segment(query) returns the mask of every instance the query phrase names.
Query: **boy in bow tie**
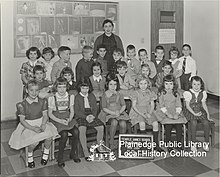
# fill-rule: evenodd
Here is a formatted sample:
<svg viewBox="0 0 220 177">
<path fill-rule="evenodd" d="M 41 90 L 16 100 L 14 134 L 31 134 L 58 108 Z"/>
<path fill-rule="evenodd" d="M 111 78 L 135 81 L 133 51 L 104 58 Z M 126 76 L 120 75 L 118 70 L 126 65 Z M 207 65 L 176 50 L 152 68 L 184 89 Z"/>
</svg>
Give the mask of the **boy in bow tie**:
<svg viewBox="0 0 220 177">
<path fill-rule="evenodd" d="M 136 56 L 136 50 L 134 45 L 128 45 L 127 48 L 127 58 L 123 59 L 123 62 L 124 60 L 127 64 L 128 69 L 127 73 L 131 76 L 132 79 L 136 81 L 138 75 L 140 71 L 140 65 L 139 61 L 135 58 Z"/>
<path fill-rule="evenodd" d="M 164 47 L 159 45 L 157 47 L 156 45 L 155 52 L 155 58 L 152 59 L 152 61 L 155 65 L 157 72 L 158 73 L 162 72 L 163 70 L 162 71 L 163 64 L 166 60 L 165 59 L 165 55 L 164 57 L 165 52 Z M 155 80 L 155 77 L 154 78 Z"/>
<path fill-rule="evenodd" d="M 51 79 L 54 84 L 56 80 L 59 76 L 60 78 L 60 74 L 63 68 L 68 67 L 72 68 L 72 65 L 70 61 L 70 57 L 71 49 L 69 47 L 65 46 L 60 46 L 57 52 L 57 53 L 60 59 L 56 62 L 53 65 L 51 73 Z"/>
<path fill-rule="evenodd" d="M 92 69 L 93 60 L 91 60 L 93 56 L 93 48 L 90 46 L 86 46 L 88 45 L 84 46 L 82 50 L 82 54 L 83 58 L 79 60 L 76 66 L 76 81 L 78 84 L 80 80 L 85 77 L 90 77 L 92 75 L 92 71 L 91 67 Z"/>
</svg>

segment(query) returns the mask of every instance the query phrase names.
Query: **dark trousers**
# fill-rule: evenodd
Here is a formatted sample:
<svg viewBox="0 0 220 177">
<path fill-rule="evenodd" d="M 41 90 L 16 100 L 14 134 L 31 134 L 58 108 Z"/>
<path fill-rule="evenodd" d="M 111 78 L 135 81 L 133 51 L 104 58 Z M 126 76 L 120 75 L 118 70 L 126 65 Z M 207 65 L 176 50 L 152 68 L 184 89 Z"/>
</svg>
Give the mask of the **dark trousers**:
<svg viewBox="0 0 220 177">
<path fill-rule="evenodd" d="M 172 141 L 171 140 L 171 132 L 174 127 L 176 130 L 176 136 L 177 142 L 181 142 L 182 134 L 182 124 L 166 124 L 165 126 L 165 130 L 166 142 Z"/>
<path fill-rule="evenodd" d="M 183 74 L 180 76 L 180 80 L 181 88 L 182 89 L 186 91 L 187 89 L 188 91 L 190 87 L 190 83 L 189 79 L 191 75 L 191 73 L 187 74 Z"/>
<path fill-rule="evenodd" d="M 207 120 L 190 120 L 191 127 L 192 141 L 195 142 L 196 140 L 196 129 L 198 121 L 202 121 L 201 122 L 203 125 L 204 132 L 205 142 L 209 142 L 209 132 L 210 134 L 209 121 Z"/>
<path fill-rule="evenodd" d="M 78 158 L 79 153 L 79 149 L 78 149 L 80 141 L 79 143 L 79 132 L 78 128 L 74 126 L 72 129 L 68 130 L 64 130 L 60 132 L 59 133 L 61 137 L 60 136 L 59 143 L 59 147 L 58 158 L 58 162 L 62 163 L 63 162 L 63 158 L 64 148 L 66 147 L 66 143 L 68 138 L 68 132 L 72 134 L 71 139 L 71 149 L 70 156 L 73 158 Z"/>
</svg>

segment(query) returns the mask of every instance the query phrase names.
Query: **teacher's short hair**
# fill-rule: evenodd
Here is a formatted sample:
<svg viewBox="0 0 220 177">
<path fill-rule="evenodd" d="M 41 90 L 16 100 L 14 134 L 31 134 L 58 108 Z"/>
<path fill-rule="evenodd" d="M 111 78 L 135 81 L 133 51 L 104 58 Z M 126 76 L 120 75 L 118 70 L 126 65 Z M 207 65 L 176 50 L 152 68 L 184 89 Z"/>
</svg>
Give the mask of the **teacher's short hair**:
<svg viewBox="0 0 220 177">
<path fill-rule="evenodd" d="M 112 21 L 108 19 L 106 19 L 105 21 L 104 19 L 102 26 L 105 27 L 103 26 L 107 23 L 111 23 L 114 28 L 114 25 Z"/>
</svg>

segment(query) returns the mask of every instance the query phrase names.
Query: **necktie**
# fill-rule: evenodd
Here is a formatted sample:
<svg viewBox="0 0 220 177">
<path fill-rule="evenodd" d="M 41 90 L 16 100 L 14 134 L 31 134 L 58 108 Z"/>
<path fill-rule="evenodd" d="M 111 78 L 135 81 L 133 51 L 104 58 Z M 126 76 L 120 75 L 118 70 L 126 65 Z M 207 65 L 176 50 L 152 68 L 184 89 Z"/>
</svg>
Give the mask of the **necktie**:
<svg viewBox="0 0 220 177">
<path fill-rule="evenodd" d="M 185 72 L 186 60 L 185 56 L 184 58 L 182 68 L 184 74 Z"/>
</svg>

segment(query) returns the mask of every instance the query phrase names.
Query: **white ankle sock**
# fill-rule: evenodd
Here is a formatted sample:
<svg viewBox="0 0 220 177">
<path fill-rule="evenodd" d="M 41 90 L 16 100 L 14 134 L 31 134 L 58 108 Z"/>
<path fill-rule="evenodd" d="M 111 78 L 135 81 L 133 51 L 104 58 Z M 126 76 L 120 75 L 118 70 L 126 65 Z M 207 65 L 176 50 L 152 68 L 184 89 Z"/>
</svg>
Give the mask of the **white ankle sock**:
<svg viewBox="0 0 220 177">
<path fill-rule="evenodd" d="M 31 162 L 33 162 L 33 152 L 28 152 L 28 160 L 29 164 Z"/>
<path fill-rule="evenodd" d="M 49 155 L 49 149 L 44 148 L 44 150 L 43 157 L 41 157 L 45 160 L 47 160 Z"/>
</svg>

